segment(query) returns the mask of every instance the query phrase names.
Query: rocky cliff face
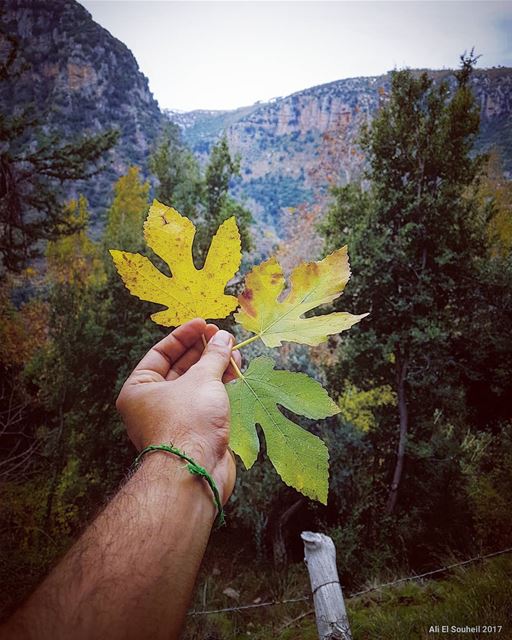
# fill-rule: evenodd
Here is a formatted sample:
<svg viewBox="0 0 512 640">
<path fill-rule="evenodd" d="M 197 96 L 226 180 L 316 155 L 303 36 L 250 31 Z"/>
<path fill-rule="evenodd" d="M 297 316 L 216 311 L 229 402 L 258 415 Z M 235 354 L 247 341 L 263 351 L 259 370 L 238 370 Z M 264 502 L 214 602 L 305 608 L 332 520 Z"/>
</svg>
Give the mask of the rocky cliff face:
<svg viewBox="0 0 512 640">
<path fill-rule="evenodd" d="M 69 139 L 79 134 L 91 134 L 113 129 L 121 131 L 117 147 L 110 153 L 112 162 L 108 170 L 76 188 L 86 193 L 96 218 L 109 202 L 113 182 L 133 163 L 145 169 L 149 150 L 157 136 L 163 117 L 148 87 L 147 79 L 139 70 L 134 56 L 126 46 L 93 21 L 87 10 L 73 0 L 7 0 L 0 15 L 2 31 L 15 36 L 20 43 L 19 52 L 24 68 L 20 76 L 12 79 L 1 97 L 2 110 L 12 111 L 32 103 L 39 117 L 44 123 L 47 130 L 59 133 L 63 139 Z"/>
<path fill-rule="evenodd" d="M 315 87 L 270 102 L 228 112 L 194 112 L 182 114 L 170 113 L 171 119 L 183 128 L 185 138 L 200 157 L 204 157 L 213 141 L 225 130 L 233 151 L 240 153 L 242 160 L 242 180 L 237 188 L 240 196 L 248 198 L 255 213 L 268 222 L 278 221 L 282 213 L 303 203 L 322 202 L 326 194 L 326 185 L 348 181 L 360 176 L 364 165 L 364 158 L 357 144 L 357 134 L 362 123 L 369 121 L 390 90 L 390 74 L 384 76 L 346 79 Z M 473 76 L 473 88 L 481 109 L 481 134 L 477 146 L 480 151 L 495 145 L 500 147 L 506 170 L 512 177 L 512 69 L 498 68 L 478 71 Z M 432 71 L 431 75 L 438 80 L 446 79 L 454 86 L 455 80 L 450 71 Z"/>
</svg>

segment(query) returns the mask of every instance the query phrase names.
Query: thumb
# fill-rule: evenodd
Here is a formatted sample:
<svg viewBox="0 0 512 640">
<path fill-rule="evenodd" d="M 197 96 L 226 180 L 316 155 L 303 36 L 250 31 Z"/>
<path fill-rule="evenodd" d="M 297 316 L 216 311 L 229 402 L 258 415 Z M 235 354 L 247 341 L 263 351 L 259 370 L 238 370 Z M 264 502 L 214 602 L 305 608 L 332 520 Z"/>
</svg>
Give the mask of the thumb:
<svg viewBox="0 0 512 640">
<path fill-rule="evenodd" d="M 211 380 L 222 380 L 222 377 L 230 361 L 231 353 L 234 340 L 233 336 L 225 330 L 219 330 L 210 340 L 201 358 L 194 367 L 198 373 Z"/>
</svg>

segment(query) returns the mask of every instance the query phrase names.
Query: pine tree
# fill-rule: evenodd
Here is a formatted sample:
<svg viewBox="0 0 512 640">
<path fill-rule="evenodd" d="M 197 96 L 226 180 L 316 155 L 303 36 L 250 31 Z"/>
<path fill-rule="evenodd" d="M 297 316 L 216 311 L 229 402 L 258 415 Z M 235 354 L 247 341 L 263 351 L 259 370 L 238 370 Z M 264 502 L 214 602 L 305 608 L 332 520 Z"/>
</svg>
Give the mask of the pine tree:
<svg viewBox="0 0 512 640">
<path fill-rule="evenodd" d="M 170 122 L 164 130 L 161 138 L 155 150 L 150 158 L 150 169 L 157 179 L 157 184 L 155 196 L 158 200 L 168 206 L 172 206 L 191 219 L 196 218 L 201 190 L 201 178 L 198 164 L 193 155 L 186 147 L 182 141 L 178 127 Z"/>
<path fill-rule="evenodd" d="M 0 270 L 20 271 L 30 259 L 40 254 L 45 240 L 54 239 L 60 235 L 74 232 L 75 228 L 70 226 L 63 195 L 63 184 L 89 177 L 101 170 L 101 163 L 106 153 L 116 142 L 119 133 L 112 131 L 91 136 L 77 137 L 73 140 L 61 140 L 58 136 L 47 133 L 38 118 L 33 115 L 34 104 L 15 113 L 0 112 Z M 9 49 L 4 63 L 0 65 L 0 82 L 11 81 L 18 73 L 18 43 L 12 36 L 5 39 Z"/>
<path fill-rule="evenodd" d="M 251 214 L 245 207 L 234 199 L 229 193 L 232 180 L 240 175 L 240 158 L 231 156 L 226 135 L 224 135 L 212 149 L 205 174 L 203 193 L 204 215 L 204 227 L 201 231 L 203 239 L 200 243 L 203 254 L 217 228 L 223 221 L 232 216 L 236 217 L 241 237 L 243 253 L 248 252 L 252 247 L 250 227 L 253 221 Z"/>
<path fill-rule="evenodd" d="M 183 143 L 176 126 L 170 124 L 165 130 L 161 140 L 151 158 L 150 167 L 157 180 L 156 198 L 165 204 L 173 207 L 191 219 L 197 226 L 194 253 L 198 268 L 202 266 L 212 238 L 221 223 L 232 216 L 236 217 L 241 236 L 243 252 L 248 252 L 251 247 L 250 225 L 254 222 L 249 211 L 229 194 L 234 179 L 240 175 L 240 159 L 231 155 L 225 134 L 212 148 L 208 163 L 202 176 L 196 160 Z"/>
</svg>

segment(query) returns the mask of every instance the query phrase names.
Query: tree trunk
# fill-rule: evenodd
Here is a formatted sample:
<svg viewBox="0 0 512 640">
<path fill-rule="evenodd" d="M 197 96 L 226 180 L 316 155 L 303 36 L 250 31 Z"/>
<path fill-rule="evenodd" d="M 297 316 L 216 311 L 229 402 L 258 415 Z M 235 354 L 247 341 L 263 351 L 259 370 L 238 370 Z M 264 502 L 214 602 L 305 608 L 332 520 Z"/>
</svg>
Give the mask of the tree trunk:
<svg viewBox="0 0 512 640">
<path fill-rule="evenodd" d="M 272 537 L 272 550 L 275 569 L 281 569 L 285 567 L 287 559 L 287 554 L 284 536 L 284 530 L 290 518 L 299 508 L 303 503 L 303 499 L 299 498 L 279 516 L 274 529 Z"/>
<path fill-rule="evenodd" d="M 386 508 L 388 514 L 392 514 L 395 508 L 404 465 L 408 431 L 408 410 L 405 384 L 406 380 L 408 365 L 408 358 L 402 358 L 397 355 L 396 364 L 397 390 L 400 428 L 399 439 L 396 463 Z"/>
<path fill-rule="evenodd" d="M 55 449 L 55 456 L 53 472 L 47 497 L 45 514 L 44 519 L 44 528 L 46 531 L 49 527 L 53 508 L 53 502 L 58 483 L 60 468 L 61 470 L 61 459 L 64 424 L 63 407 L 61 403 L 59 407 L 59 427 Z"/>
</svg>

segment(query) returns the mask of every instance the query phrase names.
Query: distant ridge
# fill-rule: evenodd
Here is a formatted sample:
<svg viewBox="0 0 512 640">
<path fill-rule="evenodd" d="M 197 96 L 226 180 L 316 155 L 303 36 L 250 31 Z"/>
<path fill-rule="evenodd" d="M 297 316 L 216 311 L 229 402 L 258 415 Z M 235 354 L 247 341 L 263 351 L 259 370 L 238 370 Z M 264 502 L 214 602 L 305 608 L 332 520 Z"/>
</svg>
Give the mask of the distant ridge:
<svg viewBox="0 0 512 640">
<path fill-rule="evenodd" d="M 90 199 L 95 226 L 101 225 L 103 213 L 112 195 L 112 185 L 131 163 L 138 165 L 146 176 L 149 155 L 164 122 L 170 120 L 181 126 L 185 140 L 203 164 L 213 144 L 225 130 L 232 150 L 240 154 L 242 177 L 233 186 L 236 195 L 247 202 L 257 220 L 279 232 L 282 214 L 300 205 L 325 202 L 329 185 L 357 179 L 364 165 L 364 159 L 357 145 L 359 126 L 371 118 L 389 91 L 390 75 L 348 78 L 318 85 L 281 97 L 231 110 L 161 111 L 131 51 L 105 29 L 94 22 L 88 11 L 75 0 L 10 0 L 2 6 L 1 29 L 18 37 L 22 55 L 27 67 L 19 78 L 13 80 L 0 96 L 3 108 L 10 111 L 32 103 L 48 130 L 60 132 L 65 139 L 80 133 L 92 133 L 114 128 L 121 132 L 119 144 L 111 153 L 112 163 L 109 170 L 76 187 Z M 498 67 L 476 71 L 471 82 L 481 108 L 482 122 L 478 150 L 499 147 L 507 175 L 512 178 L 512 68 Z M 437 79 L 453 78 L 453 70 L 428 71 Z"/>
<path fill-rule="evenodd" d="M 238 196 L 247 199 L 255 214 L 263 221 L 280 226 L 279 220 L 284 211 L 304 203 L 320 202 L 325 198 L 327 182 L 345 182 L 359 177 L 365 161 L 357 146 L 357 136 L 361 123 L 369 120 L 384 100 L 390 88 L 390 73 L 379 76 L 347 78 L 311 87 L 284 97 L 233 110 L 219 111 L 198 110 L 184 113 L 168 112 L 171 119 L 182 128 L 185 139 L 199 158 L 204 160 L 212 144 L 225 130 L 233 151 L 241 154 L 242 162 L 242 178 L 237 186 Z M 512 69 L 505 67 L 475 70 L 472 81 L 472 87 L 480 104 L 482 128 L 476 149 L 485 150 L 497 145 L 501 153 L 506 174 L 512 178 Z M 447 70 L 425 70 L 436 80 L 445 80 L 455 84 L 454 71 Z M 420 68 L 413 73 L 422 73 Z"/>
</svg>

